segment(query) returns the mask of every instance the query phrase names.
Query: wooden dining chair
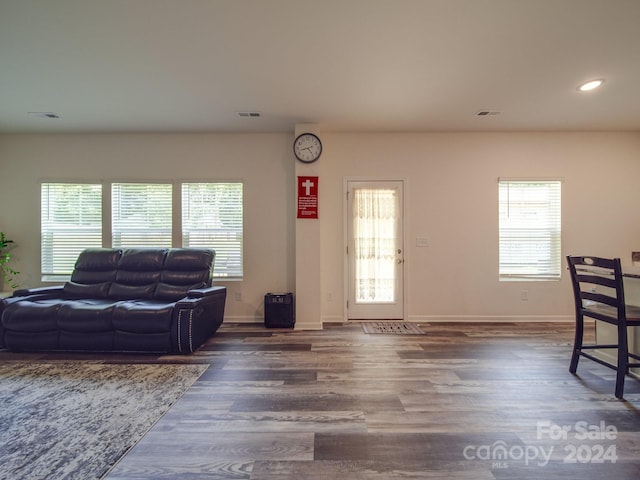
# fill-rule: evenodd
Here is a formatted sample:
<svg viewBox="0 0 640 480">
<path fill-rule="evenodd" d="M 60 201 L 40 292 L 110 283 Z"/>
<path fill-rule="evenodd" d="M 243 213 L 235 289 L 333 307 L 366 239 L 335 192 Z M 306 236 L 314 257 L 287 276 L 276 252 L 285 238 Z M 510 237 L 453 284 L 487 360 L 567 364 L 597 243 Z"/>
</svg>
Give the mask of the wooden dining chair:
<svg viewBox="0 0 640 480">
<path fill-rule="evenodd" d="M 617 371 L 615 390 L 615 397 L 623 398 L 625 377 L 629 372 L 629 368 L 640 367 L 640 363 L 631 363 L 630 359 L 640 361 L 640 355 L 629 352 L 628 341 L 628 328 L 640 326 L 640 307 L 625 304 L 625 299 L 622 270 L 619 258 L 609 259 L 597 257 L 575 256 L 567 256 L 574 294 L 576 319 L 575 338 L 569 371 L 575 374 L 580 356 L 587 358 Z M 583 344 L 585 317 L 610 324 L 617 328 L 617 344 Z M 603 350 L 610 349 L 617 349 L 617 364 L 588 352 L 595 349 Z"/>
</svg>

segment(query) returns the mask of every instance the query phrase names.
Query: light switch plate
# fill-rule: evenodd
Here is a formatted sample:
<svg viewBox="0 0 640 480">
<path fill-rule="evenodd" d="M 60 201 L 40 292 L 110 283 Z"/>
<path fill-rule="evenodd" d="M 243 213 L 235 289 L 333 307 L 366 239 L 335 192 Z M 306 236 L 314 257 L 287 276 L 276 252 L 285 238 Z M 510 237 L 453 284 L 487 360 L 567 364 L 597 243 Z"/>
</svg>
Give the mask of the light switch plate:
<svg viewBox="0 0 640 480">
<path fill-rule="evenodd" d="M 416 240 L 416 246 L 419 247 L 428 247 L 429 245 L 429 239 L 425 237 L 417 237 Z"/>
</svg>

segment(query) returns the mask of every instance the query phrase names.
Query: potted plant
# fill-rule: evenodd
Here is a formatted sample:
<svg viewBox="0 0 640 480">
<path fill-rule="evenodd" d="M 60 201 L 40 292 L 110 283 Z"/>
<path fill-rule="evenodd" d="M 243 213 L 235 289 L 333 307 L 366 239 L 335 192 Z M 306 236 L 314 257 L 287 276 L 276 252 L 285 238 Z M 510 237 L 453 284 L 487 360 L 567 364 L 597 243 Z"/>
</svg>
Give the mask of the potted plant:
<svg viewBox="0 0 640 480">
<path fill-rule="evenodd" d="M 0 231 L 0 271 L 1 275 L 0 280 L 0 285 L 2 285 L 2 280 L 9 287 L 13 289 L 17 288 L 19 285 L 15 277 L 19 274 L 19 272 L 10 267 L 9 264 L 11 260 L 11 255 L 9 251 L 12 248 L 13 240 L 6 238 L 5 233 Z"/>
</svg>

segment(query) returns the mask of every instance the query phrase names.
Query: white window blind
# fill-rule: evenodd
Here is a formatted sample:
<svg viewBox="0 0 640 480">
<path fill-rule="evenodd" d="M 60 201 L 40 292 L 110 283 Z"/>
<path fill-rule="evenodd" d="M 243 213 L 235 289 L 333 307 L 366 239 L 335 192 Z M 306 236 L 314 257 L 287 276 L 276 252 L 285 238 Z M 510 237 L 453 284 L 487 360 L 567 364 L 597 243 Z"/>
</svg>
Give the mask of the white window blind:
<svg viewBox="0 0 640 480">
<path fill-rule="evenodd" d="M 121 183 L 113 183 L 112 188 L 112 247 L 172 247 L 172 184 Z"/>
<path fill-rule="evenodd" d="M 559 279 L 561 274 L 561 181 L 537 181 L 499 180 L 499 276 L 501 280 L 514 280 Z"/>
<path fill-rule="evenodd" d="M 182 229 L 183 247 L 190 247 L 213 248 L 216 253 L 214 269 L 214 277 L 239 278 L 243 276 L 243 183 L 182 183 Z"/>
<path fill-rule="evenodd" d="M 59 281 L 68 279 L 79 253 L 85 248 L 102 246 L 103 235 L 110 235 L 104 228 L 109 227 L 102 210 L 102 184 L 42 183 L 41 193 L 42 213 L 41 223 L 42 241 L 42 280 L 47 281 Z M 221 278 L 241 278 L 243 274 L 243 183 L 182 183 L 182 197 L 176 198 L 176 211 L 182 209 L 182 246 L 187 247 L 213 248 L 216 252 L 214 276 Z M 170 183 L 149 184 L 139 183 L 112 183 L 111 188 L 111 234 L 113 247 L 171 247 L 175 233 L 180 236 L 179 232 L 172 233 L 173 187 Z"/>
<path fill-rule="evenodd" d="M 102 246 L 102 184 L 41 183 L 41 271 L 43 279 L 56 280 L 56 276 L 67 276 L 71 274 L 76 260 L 80 252 L 85 248 Z"/>
</svg>

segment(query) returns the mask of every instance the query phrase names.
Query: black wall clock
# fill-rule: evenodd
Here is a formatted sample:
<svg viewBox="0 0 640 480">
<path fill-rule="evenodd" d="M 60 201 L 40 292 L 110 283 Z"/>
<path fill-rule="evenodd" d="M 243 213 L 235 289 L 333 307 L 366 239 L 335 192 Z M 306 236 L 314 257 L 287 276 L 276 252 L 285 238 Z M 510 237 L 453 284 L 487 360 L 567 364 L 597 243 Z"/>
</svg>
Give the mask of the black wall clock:
<svg viewBox="0 0 640 480">
<path fill-rule="evenodd" d="M 296 157 L 299 161 L 306 163 L 311 163 L 317 161 L 322 152 L 322 143 L 317 135 L 310 133 L 301 133 L 295 140 L 293 146 L 293 150 Z"/>
</svg>

